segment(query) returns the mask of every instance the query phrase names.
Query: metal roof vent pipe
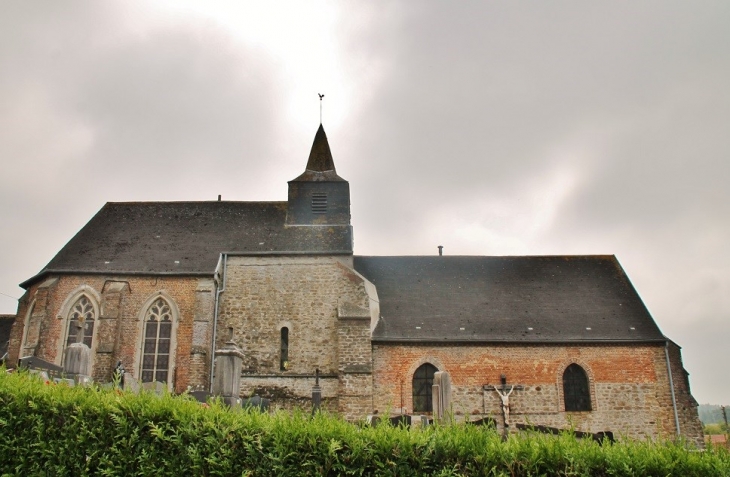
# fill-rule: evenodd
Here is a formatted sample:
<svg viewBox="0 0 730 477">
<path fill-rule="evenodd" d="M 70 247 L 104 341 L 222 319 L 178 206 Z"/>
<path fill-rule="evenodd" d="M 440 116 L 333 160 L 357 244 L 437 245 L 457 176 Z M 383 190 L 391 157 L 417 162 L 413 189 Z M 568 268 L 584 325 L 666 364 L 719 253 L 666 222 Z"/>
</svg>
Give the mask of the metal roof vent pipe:
<svg viewBox="0 0 730 477">
<path fill-rule="evenodd" d="M 443 254 L 443 248 L 445 248 L 441 245 L 439 245 L 438 248 L 439 252 L 439 256 L 442 256 Z"/>
</svg>

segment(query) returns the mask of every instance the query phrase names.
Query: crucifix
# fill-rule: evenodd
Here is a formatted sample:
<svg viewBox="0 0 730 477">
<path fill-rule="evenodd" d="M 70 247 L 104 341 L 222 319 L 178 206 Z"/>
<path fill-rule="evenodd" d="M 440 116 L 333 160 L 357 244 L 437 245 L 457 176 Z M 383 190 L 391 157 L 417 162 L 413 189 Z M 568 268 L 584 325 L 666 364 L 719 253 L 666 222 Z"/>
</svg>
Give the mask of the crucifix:
<svg viewBox="0 0 730 477">
<path fill-rule="evenodd" d="M 499 386 L 495 385 L 484 385 L 483 388 L 486 391 L 494 391 L 500 396 L 505 432 L 510 425 L 510 405 L 509 398 L 513 391 L 518 390 L 523 390 L 525 386 L 519 385 L 508 385 L 506 375 L 502 373 L 501 378 L 501 383 Z"/>
<path fill-rule="evenodd" d="M 323 94 L 318 93 L 318 94 L 320 101 L 320 125 L 322 122 L 322 101 L 325 95 Z"/>
<path fill-rule="evenodd" d="M 75 341 L 77 343 L 83 343 L 84 339 L 85 329 L 85 320 L 83 316 L 78 317 L 78 322 L 76 326 L 77 328 L 76 332 Z"/>
</svg>

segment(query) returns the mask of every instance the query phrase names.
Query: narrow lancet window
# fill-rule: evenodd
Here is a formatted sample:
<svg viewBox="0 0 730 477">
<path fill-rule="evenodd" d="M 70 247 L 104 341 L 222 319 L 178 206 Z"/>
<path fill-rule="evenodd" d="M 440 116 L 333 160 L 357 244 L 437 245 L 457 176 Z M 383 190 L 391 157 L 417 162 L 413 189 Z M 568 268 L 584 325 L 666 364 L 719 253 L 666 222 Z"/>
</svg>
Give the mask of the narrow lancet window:
<svg viewBox="0 0 730 477">
<path fill-rule="evenodd" d="M 573 363 L 566 368 L 563 375 L 563 387 L 565 407 L 566 412 L 592 411 L 590 394 L 589 381 L 585 370 L 577 364 Z"/>
<path fill-rule="evenodd" d="M 286 327 L 282 327 L 280 331 L 280 370 L 283 371 L 287 370 L 289 366 L 289 329 Z"/>
<path fill-rule="evenodd" d="M 168 382 L 169 376 L 172 333 L 172 314 L 169 304 L 162 298 L 158 298 L 148 309 L 145 320 L 143 351 L 141 371 L 141 382 Z"/>
</svg>

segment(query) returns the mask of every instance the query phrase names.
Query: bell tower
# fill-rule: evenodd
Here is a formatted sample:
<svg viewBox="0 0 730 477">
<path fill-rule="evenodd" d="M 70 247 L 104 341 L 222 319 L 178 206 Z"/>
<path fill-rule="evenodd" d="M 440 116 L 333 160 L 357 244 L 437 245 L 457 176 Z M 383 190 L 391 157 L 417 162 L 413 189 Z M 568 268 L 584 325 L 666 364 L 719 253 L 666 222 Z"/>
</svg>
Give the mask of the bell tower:
<svg viewBox="0 0 730 477">
<path fill-rule="evenodd" d="M 315 136 L 304 174 L 288 182 L 288 203 L 286 224 L 291 226 L 350 225 L 350 202 L 349 183 L 337 175 L 333 159 L 326 135 L 321 123 Z"/>
</svg>

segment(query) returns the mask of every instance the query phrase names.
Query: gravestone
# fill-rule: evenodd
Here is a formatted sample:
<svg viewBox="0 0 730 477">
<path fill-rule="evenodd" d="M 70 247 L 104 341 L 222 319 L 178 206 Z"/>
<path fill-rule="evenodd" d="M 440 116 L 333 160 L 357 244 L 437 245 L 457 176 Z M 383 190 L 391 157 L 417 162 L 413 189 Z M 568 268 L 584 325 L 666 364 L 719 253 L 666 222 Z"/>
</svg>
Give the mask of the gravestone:
<svg viewBox="0 0 730 477">
<path fill-rule="evenodd" d="M 133 377 L 132 373 L 126 372 L 124 374 L 124 390 L 132 392 L 136 394 L 140 392 L 140 385 L 138 381 Z"/>
<path fill-rule="evenodd" d="M 160 396 L 165 394 L 167 390 L 167 385 L 164 383 L 155 381 L 153 382 L 147 382 L 142 384 L 142 388 L 146 391 L 152 392 Z"/>
<path fill-rule="evenodd" d="M 77 327 L 76 342 L 67 347 L 64 358 L 64 372 L 67 377 L 74 380 L 78 384 L 83 384 L 91 382 L 90 373 L 91 350 L 83 341 L 84 336 L 83 331 L 83 324 Z"/>
<path fill-rule="evenodd" d="M 451 421 L 451 380 L 448 372 L 436 372 L 434 375 L 434 379 L 432 389 L 433 417 L 436 422 L 444 423 Z"/>
<path fill-rule="evenodd" d="M 225 403 L 231 407 L 241 407 L 240 390 L 241 373 L 243 358 L 243 353 L 233 340 L 233 328 L 229 328 L 230 337 L 224 348 L 216 351 L 215 366 L 215 374 L 213 384 L 213 394 L 220 396 Z"/>
</svg>

